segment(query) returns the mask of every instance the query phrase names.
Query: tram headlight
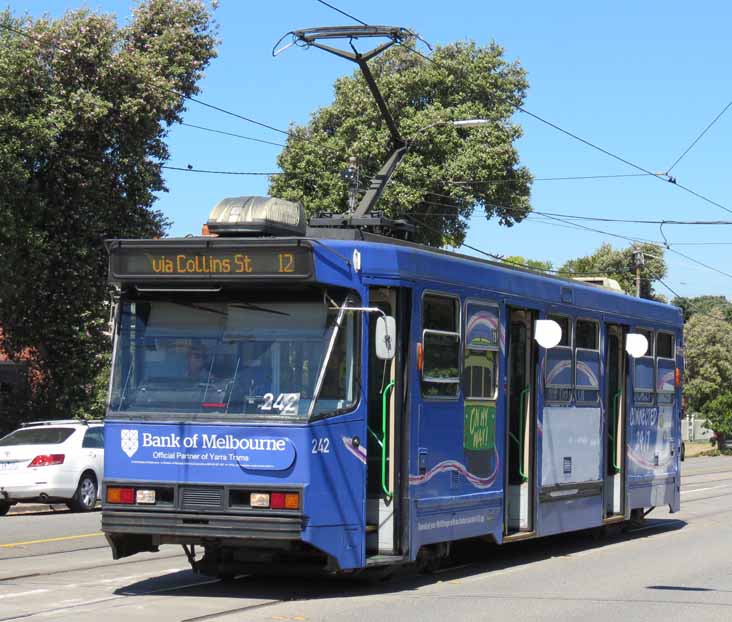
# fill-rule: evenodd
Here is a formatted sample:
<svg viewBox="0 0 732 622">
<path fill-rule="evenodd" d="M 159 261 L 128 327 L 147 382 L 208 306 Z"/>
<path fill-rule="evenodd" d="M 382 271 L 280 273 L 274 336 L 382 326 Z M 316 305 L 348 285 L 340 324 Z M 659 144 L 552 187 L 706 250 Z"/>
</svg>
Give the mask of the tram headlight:
<svg viewBox="0 0 732 622">
<path fill-rule="evenodd" d="M 266 508 L 270 508 L 270 494 L 268 493 L 254 492 L 250 494 L 250 507 Z"/>
<path fill-rule="evenodd" d="M 152 490 L 138 489 L 136 492 L 136 504 L 156 504 L 156 491 Z"/>
</svg>

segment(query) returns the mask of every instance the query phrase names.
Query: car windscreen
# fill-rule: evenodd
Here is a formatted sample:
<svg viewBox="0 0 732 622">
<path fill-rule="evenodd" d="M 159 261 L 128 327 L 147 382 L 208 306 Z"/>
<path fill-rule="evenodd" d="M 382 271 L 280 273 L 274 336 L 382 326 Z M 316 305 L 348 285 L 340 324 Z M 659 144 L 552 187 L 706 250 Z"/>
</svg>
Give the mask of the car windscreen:
<svg viewBox="0 0 732 622">
<path fill-rule="evenodd" d="M 35 445 L 43 445 L 60 444 L 67 440 L 74 432 L 74 428 L 42 427 L 44 428 L 35 428 L 19 429 L 0 439 L 0 446 Z"/>
</svg>

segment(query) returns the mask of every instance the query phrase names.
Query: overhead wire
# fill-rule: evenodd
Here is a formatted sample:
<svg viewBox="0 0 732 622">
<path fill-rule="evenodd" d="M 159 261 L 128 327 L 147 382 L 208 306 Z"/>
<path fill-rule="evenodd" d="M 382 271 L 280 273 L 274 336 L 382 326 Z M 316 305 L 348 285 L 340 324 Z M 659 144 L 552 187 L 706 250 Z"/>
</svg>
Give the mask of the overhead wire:
<svg viewBox="0 0 732 622">
<path fill-rule="evenodd" d="M 732 101 L 730 101 L 704 129 L 686 149 L 674 162 L 667 170 L 666 172 L 667 176 L 671 171 L 691 150 L 708 131 L 725 113 L 732 105 Z"/>
<path fill-rule="evenodd" d="M 608 271 L 577 272 L 571 271 L 564 271 L 551 268 L 541 268 L 508 259 L 502 255 L 491 253 L 479 248 L 463 242 L 460 246 L 472 250 L 497 261 L 529 270 L 537 272 L 546 272 L 558 275 L 591 276 L 608 276 Z M 436 233 L 442 233 L 441 229 L 429 225 L 425 222 L 411 214 L 406 217 L 413 220 L 422 226 Z"/>
<path fill-rule="evenodd" d="M 640 171 L 647 176 L 652 176 L 664 182 L 669 183 L 694 196 L 707 203 L 717 207 L 727 212 L 732 213 L 732 209 L 684 185 L 680 184 L 676 178 L 670 176 L 665 173 L 655 173 L 582 137 L 548 120 L 518 104 L 505 100 L 509 104 L 517 110 L 576 140 L 616 160 Z M 420 52 L 413 47 L 407 46 L 403 46 L 408 50 L 448 72 L 452 74 L 452 70 L 443 66 L 438 62 L 432 58 Z"/>
<path fill-rule="evenodd" d="M 284 144 L 248 136 L 198 125 L 185 122 L 181 122 L 181 126 L 189 127 L 213 133 L 239 138 L 245 140 L 281 147 L 285 147 Z"/>
<path fill-rule="evenodd" d="M 344 11 L 329 3 L 323 0 L 315 0 L 319 3 L 326 6 L 339 13 L 364 26 L 368 26 L 369 25 L 365 22 Z"/>
<path fill-rule="evenodd" d="M 530 180 L 531 182 L 542 181 L 561 181 L 590 180 L 640 177 L 646 177 L 650 175 L 657 175 L 654 173 L 631 173 L 627 174 L 590 175 L 578 176 L 550 177 L 536 178 Z M 480 180 L 450 180 L 445 183 L 456 185 L 474 185 L 510 183 L 518 183 L 522 181 L 517 179 L 507 179 Z"/>
<path fill-rule="evenodd" d="M 553 217 L 554 220 L 558 220 L 575 227 L 592 231 L 603 234 L 628 240 L 636 243 L 640 243 L 652 244 L 660 248 L 664 248 L 669 252 L 684 258 L 688 261 L 732 279 L 732 274 L 701 261 L 682 252 L 672 248 L 673 244 L 661 244 L 655 241 L 649 240 L 645 240 L 642 238 L 633 238 L 619 235 L 575 223 L 568 222 L 560 218 Z"/>
<path fill-rule="evenodd" d="M 717 268 L 699 260 L 689 256 L 684 253 L 673 248 L 669 247 L 667 250 L 670 252 L 680 256 L 691 262 L 701 266 L 721 275 L 732 278 L 732 273 L 727 272 Z"/>
<path fill-rule="evenodd" d="M 181 167 L 169 165 L 162 165 L 161 168 L 171 170 L 193 173 L 198 173 L 241 176 L 266 176 L 268 177 L 283 174 L 279 172 L 253 172 L 235 171 L 215 170 L 199 169 L 191 166 L 185 167 Z"/>
<path fill-rule="evenodd" d="M 671 248 L 671 245 L 666 245 L 654 240 L 650 240 L 642 238 L 626 236 L 565 220 L 561 217 L 542 215 L 543 217 L 551 220 L 560 222 L 572 228 L 586 230 L 600 234 L 636 243 L 652 244 L 660 249 L 664 248 L 672 253 L 680 256 L 691 262 L 706 268 L 722 275 L 732 278 L 731 274 L 705 263 L 675 249 Z M 466 248 L 494 257 L 493 255 L 465 244 Z M 429 226 L 422 222 L 421 224 L 434 231 L 438 229 Z M 538 220 L 533 221 L 545 224 L 551 224 L 546 222 Z M 420 223 L 418 218 L 413 219 Z M 410 213 L 410 217 L 414 216 Z M 444 206 L 444 204 L 437 204 Z"/>
<path fill-rule="evenodd" d="M 526 210 L 525 208 L 511 207 L 490 202 L 489 204 L 500 208 L 504 210 L 526 212 L 536 214 L 563 217 L 570 219 L 616 223 L 667 225 L 703 225 L 707 226 L 720 225 L 732 225 L 732 220 L 661 220 L 639 219 L 625 219 L 605 217 L 595 217 L 540 211 L 533 209 Z M 427 191 L 426 194 L 437 197 L 450 199 L 457 202 L 461 199 L 450 195 Z M 444 204 L 448 207 L 455 207 L 458 205 Z M 438 203 L 430 203 L 434 205 L 442 205 Z"/>
</svg>

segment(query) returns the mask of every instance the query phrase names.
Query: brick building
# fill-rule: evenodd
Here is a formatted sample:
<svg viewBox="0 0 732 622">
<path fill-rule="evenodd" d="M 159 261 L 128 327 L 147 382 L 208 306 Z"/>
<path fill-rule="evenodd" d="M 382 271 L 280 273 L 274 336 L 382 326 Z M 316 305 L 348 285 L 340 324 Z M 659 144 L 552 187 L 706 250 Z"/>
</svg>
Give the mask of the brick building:
<svg viewBox="0 0 732 622">
<path fill-rule="evenodd" d="M 0 431 L 5 427 L 2 422 L 9 419 L 14 419 L 12 416 L 12 410 L 19 399 L 26 394 L 29 387 L 29 365 L 27 360 L 10 360 L 3 349 L 2 331 L 0 328 Z M 29 358 L 29 353 L 22 358 Z"/>
</svg>

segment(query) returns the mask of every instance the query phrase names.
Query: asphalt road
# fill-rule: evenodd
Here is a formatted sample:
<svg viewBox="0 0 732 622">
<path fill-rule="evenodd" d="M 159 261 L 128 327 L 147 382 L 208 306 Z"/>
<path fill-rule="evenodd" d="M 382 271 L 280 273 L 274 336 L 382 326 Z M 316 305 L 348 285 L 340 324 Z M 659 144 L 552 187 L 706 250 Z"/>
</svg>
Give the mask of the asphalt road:
<svg viewBox="0 0 732 622">
<path fill-rule="evenodd" d="M 655 510 L 641 530 L 602 537 L 586 532 L 490 549 L 471 548 L 459 552 L 451 565 L 432 575 L 406 574 L 378 584 L 343 580 L 265 579 L 244 576 L 229 583 L 193 575 L 179 547 L 163 547 L 159 554 L 144 554 L 114 563 L 99 530 L 100 513 L 77 515 L 60 508 L 54 513 L 43 507 L 24 507 L 0 520 L 0 620 L 153 621 L 255 620 L 276 621 L 296 620 L 383 621 L 417 622 L 471 620 L 593 622 L 643 621 L 684 622 L 727 621 L 732 619 L 732 458 L 692 458 L 683 465 L 682 512 L 670 516 L 665 510 Z"/>
</svg>

